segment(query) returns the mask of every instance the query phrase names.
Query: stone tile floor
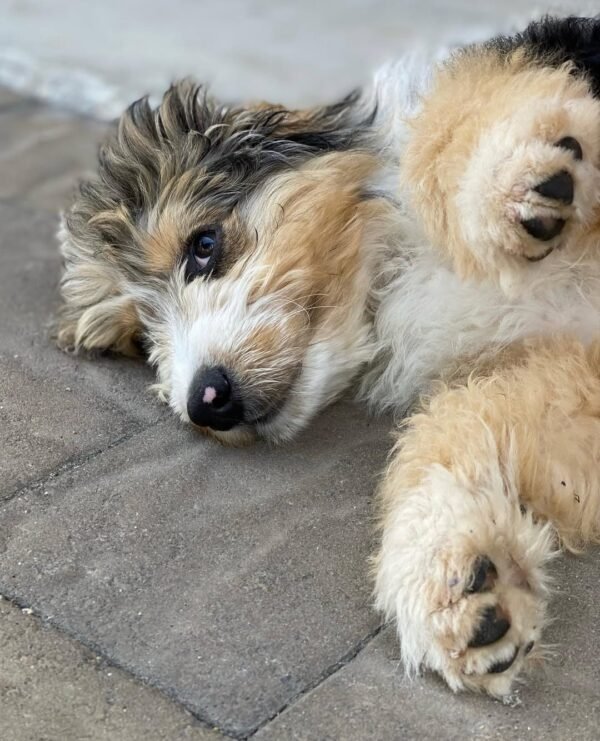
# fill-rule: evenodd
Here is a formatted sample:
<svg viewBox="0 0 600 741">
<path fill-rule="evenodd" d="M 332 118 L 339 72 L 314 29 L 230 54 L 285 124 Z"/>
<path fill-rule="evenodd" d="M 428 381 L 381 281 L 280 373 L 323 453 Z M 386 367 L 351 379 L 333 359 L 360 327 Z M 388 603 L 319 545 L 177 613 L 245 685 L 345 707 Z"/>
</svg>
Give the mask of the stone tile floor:
<svg viewBox="0 0 600 741">
<path fill-rule="evenodd" d="M 372 495 L 389 443 L 389 421 L 371 419 L 349 402 L 337 404 L 297 441 L 277 451 L 261 445 L 245 451 L 224 450 L 180 426 L 147 391 L 152 374 L 140 364 L 117 358 L 77 359 L 61 354 L 49 339 L 60 266 L 54 237 L 58 208 L 66 200 L 76 178 L 92 166 L 96 145 L 107 125 L 57 110 L 0 88 L 0 595 L 0 738 L 10 741 L 104 739 L 316 739 L 598 739 L 600 732 L 600 654 L 598 553 L 556 563 L 555 621 L 545 637 L 556 646 L 554 659 L 521 689 L 510 707 L 483 697 L 454 696 L 430 675 L 410 683 L 403 676 L 392 628 L 384 627 L 371 609 L 367 559 L 373 545 Z"/>
</svg>

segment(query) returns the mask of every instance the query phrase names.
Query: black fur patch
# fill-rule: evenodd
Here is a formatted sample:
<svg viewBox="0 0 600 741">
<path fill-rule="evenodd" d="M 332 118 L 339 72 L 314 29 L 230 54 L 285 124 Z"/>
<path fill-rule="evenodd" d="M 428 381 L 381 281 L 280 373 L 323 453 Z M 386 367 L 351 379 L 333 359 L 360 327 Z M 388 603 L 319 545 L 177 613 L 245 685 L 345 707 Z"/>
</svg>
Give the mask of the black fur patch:
<svg viewBox="0 0 600 741">
<path fill-rule="evenodd" d="M 134 235 L 136 229 L 145 227 L 145 219 L 150 210 L 168 201 L 175 185 L 183 175 L 193 174 L 187 181 L 185 196 L 187 203 L 226 214 L 270 176 L 284 169 L 296 167 L 305 160 L 330 152 L 341 151 L 360 146 L 376 111 L 364 111 L 358 104 L 360 93 L 355 92 L 335 104 L 300 113 L 277 106 L 259 106 L 247 109 L 222 105 L 209 96 L 202 86 L 185 80 L 172 86 L 165 94 L 159 106 L 153 108 L 146 97 L 132 104 L 119 120 L 117 131 L 99 151 L 98 177 L 81 185 L 78 196 L 67 216 L 68 227 L 73 237 L 93 252 L 100 253 L 107 248 L 121 253 L 121 265 L 135 262 Z"/>
<path fill-rule="evenodd" d="M 171 160 L 171 168 L 178 174 L 197 167 L 208 173 L 227 175 L 227 185 L 218 189 L 237 201 L 241 192 L 247 192 L 269 175 L 286 167 L 291 167 L 315 154 L 350 149 L 359 137 L 361 126 L 350 119 L 359 94 L 353 93 L 337 104 L 315 110 L 298 124 L 295 120 L 295 114 L 280 107 L 249 109 L 232 108 L 221 105 L 208 96 L 202 87 L 183 83 L 170 87 L 158 108 L 152 109 L 146 97 L 132 104 L 121 120 L 118 139 L 109 143 L 100 156 L 100 170 L 104 180 L 123 190 L 123 196 L 135 199 L 135 193 L 128 191 L 136 181 L 140 168 L 147 170 L 149 176 L 154 176 L 154 190 L 160 189 L 164 179 L 158 169 L 159 159 Z"/>
<path fill-rule="evenodd" d="M 577 70 L 586 74 L 591 84 L 595 97 L 600 97 L 600 16 L 593 18 L 580 18 L 576 17 L 558 18 L 546 16 L 539 21 L 531 23 L 523 32 L 511 37 L 501 36 L 492 40 L 488 45 L 505 55 L 524 46 L 534 59 L 542 63 L 554 66 L 559 66 L 567 62 L 572 62 Z"/>
</svg>

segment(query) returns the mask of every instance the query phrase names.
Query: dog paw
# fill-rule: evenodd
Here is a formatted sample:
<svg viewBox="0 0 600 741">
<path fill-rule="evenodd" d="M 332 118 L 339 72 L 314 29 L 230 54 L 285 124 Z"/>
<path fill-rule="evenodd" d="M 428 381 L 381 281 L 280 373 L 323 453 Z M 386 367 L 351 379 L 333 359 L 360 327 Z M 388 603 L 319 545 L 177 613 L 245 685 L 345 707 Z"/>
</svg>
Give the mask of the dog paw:
<svg viewBox="0 0 600 741">
<path fill-rule="evenodd" d="M 425 663 L 440 673 L 453 689 L 482 690 L 500 698 L 509 694 L 517 677 L 535 657 L 545 619 L 546 603 L 543 595 L 536 592 L 523 570 L 507 555 L 492 558 L 488 555 L 477 554 L 468 561 L 462 553 L 456 558 L 451 556 L 444 570 L 445 584 L 430 584 L 431 603 L 429 632 L 431 639 L 426 654 Z"/>
<path fill-rule="evenodd" d="M 482 264 L 498 263 L 502 254 L 533 262 L 541 260 L 557 249 L 563 249 L 576 242 L 580 233 L 594 218 L 600 199 L 599 141 L 600 119 L 600 105 L 593 99 L 584 98 L 563 103 L 537 103 L 530 111 L 520 111 L 507 120 L 500 122 L 483 134 L 479 145 L 471 158 L 457 196 L 464 235 L 478 255 Z"/>
<path fill-rule="evenodd" d="M 528 153 L 524 153 L 524 160 L 521 165 L 523 172 L 519 175 L 506 200 L 505 213 L 510 222 L 523 228 L 523 233 L 506 242 L 508 247 L 512 246 L 514 252 L 533 262 L 541 260 L 562 244 L 569 231 L 568 225 L 587 222 L 586 210 L 588 204 L 575 201 L 576 191 L 585 179 L 585 173 L 577 173 L 578 163 L 583 161 L 583 149 L 576 138 L 567 135 L 552 148 L 559 151 L 538 151 L 533 165 Z"/>
</svg>

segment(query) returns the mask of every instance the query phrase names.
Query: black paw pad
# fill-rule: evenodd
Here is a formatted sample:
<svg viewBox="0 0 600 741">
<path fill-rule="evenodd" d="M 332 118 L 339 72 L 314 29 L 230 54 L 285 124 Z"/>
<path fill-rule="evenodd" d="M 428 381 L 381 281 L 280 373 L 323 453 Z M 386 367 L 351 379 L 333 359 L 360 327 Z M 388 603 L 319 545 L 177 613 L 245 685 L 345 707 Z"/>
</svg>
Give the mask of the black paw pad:
<svg viewBox="0 0 600 741">
<path fill-rule="evenodd" d="M 579 142 L 573 137 L 567 136 L 562 139 L 556 143 L 556 146 L 570 151 L 572 152 L 575 159 L 578 160 L 583 160 L 583 153 L 582 148 Z"/>
<path fill-rule="evenodd" d="M 544 197 L 562 202 L 568 206 L 573 202 L 574 192 L 574 183 L 572 175 L 567 170 L 562 170 L 547 180 L 535 187 L 534 190 Z"/>
<path fill-rule="evenodd" d="M 523 221 L 522 224 L 526 231 L 533 237 L 541 241 L 548 241 L 559 235 L 564 227 L 565 223 L 564 219 L 549 217 L 537 217 Z"/>
<path fill-rule="evenodd" d="M 471 593 L 490 591 L 494 586 L 497 576 L 497 571 L 493 562 L 486 556 L 479 556 L 475 562 L 470 582 L 465 591 Z"/>
<path fill-rule="evenodd" d="M 499 640 L 507 633 L 510 628 L 510 623 L 502 613 L 496 606 L 489 606 L 482 612 L 479 625 L 472 639 L 468 644 L 468 648 L 474 648 L 486 646 Z"/>
<path fill-rule="evenodd" d="M 488 673 L 492 673 L 493 674 L 497 673 L 501 673 L 507 670 L 514 662 L 518 654 L 518 648 L 515 648 L 513 655 L 509 659 L 495 663 L 488 669 Z"/>
</svg>

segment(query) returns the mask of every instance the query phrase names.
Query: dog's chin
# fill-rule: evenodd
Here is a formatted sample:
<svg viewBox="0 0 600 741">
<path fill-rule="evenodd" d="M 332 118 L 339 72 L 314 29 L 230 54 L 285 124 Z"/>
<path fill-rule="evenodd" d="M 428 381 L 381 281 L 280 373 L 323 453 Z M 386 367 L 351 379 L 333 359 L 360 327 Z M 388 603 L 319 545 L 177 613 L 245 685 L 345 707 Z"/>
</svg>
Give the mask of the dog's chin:
<svg viewBox="0 0 600 741">
<path fill-rule="evenodd" d="M 277 444 L 289 439 L 290 435 L 284 432 L 288 426 L 284 421 L 283 409 L 278 409 L 251 423 L 243 423 L 227 431 L 219 431 L 206 428 L 199 428 L 207 435 L 224 445 L 232 447 L 243 447 L 251 445 L 259 439 L 273 444 Z"/>
<path fill-rule="evenodd" d="M 285 403 L 251 423 L 243 423 L 225 431 L 221 431 L 194 426 L 206 435 L 226 446 L 233 447 L 243 447 L 251 445 L 258 440 L 262 440 L 272 444 L 277 444 L 289 440 L 298 430 L 299 425 L 290 424 Z"/>
<path fill-rule="evenodd" d="M 202 432 L 225 446 L 234 447 L 245 447 L 251 445 L 257 440 L 258 436 L 256 426 L 243 424 L 226 431 L 219 431 L 206 428 L 199 428 Z"/>
<path fill-rule="evenodd" d="M 254 421 L 240 424 L 228 430 L 216 430 L 206 427 L 200 427 L 191 423 L 200 432 L 226 446 L 231 447 L 246 447 L 261 439 L 275 444 L 281 440 L 279 418 L 283 408 L 279 406 Z"/>
</svg>

